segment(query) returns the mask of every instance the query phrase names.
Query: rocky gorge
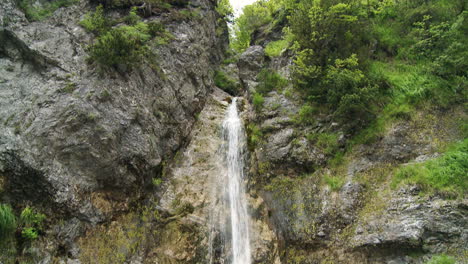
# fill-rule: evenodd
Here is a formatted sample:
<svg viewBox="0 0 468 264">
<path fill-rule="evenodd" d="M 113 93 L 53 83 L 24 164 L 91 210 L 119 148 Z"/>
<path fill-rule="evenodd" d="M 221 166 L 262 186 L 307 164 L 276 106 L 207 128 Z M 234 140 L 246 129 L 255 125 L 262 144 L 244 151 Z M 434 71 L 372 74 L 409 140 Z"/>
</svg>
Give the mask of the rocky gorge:
<svg viewBox="0 0 468 264">
<path fill-rule="evenodd" d="M 464 138 L 460 123 L 466 122 L 466 112 L 462 104 L 442 109 L 419 110 L 410 118 L 402 118 L 384 128 L 381 135 L 371 142 L 354 142 L 349 123 L 338 121 L 319 111 L 306 122 L 299 121 L 302 111 L 302 95 L 293 89 L 292 79 L 293 55 L 287 51 L 274 58 L 265 54 L 265 45 L 278 39 L 278 30 L 254 36 L 248 48 L 233 61 L 228 60 L 229 33 L 226 22 L 217 10 L 218 2 L 211 0 L 169 1 L 170 7 L 139 1 L 113 6 L 111 1 L 80 0 L 56 10 L 47 18 L 37 21 L 27 18 L 17 0 L 3 0 L 0 4 L 0 163 L 0 204 L 10 204 L 19 220 L 25 208 L 32 208 L 45 216 L 35 239 L 26 239 L 18 226 L 0 245 L 0 263 L 230 263 L 230 235 L 210 224 L 215 219 L 227 220 L 222 196 L 213 194 L 223 187 L 222 126 L 229 105 L 235 96 L 246 139 L 240 146 L 243 161 L 252 263 L 426 263 L 433 256 L 442 253 L 457 257 L 458 263 L 468 263 L 468 203 L 466 196 L 454 198 L 445 193 L 425 195 L 417 184 L 395 185 L 392 180 L 398 169 L 441 157 L 440 148 Z M 164 43 L 150 42 L 151 58 L 144 58 L 133 68 L 122 64 L 110 69 L 102 69 L 89 60 L 90 46 L 96 37 L 79 23 L 103 3 L 107 15 L 116 21 L 116 27 L 124 22 L 132 6 L 139 6 L 138 15 L 144 23 L 161 23 L 170 36 Z M 254 96 L 264 83 L 259 74 L 272 70 L 281 78 L 274 89 L 264 94 L 261 108 L 255 105 Z M 222 89 L 215 84 L 216 71 L 223 71 L 235 84 L 237 91 Z M 47 5 L 46 1 L 36 1 L 35 6 Z"/>
</svg>

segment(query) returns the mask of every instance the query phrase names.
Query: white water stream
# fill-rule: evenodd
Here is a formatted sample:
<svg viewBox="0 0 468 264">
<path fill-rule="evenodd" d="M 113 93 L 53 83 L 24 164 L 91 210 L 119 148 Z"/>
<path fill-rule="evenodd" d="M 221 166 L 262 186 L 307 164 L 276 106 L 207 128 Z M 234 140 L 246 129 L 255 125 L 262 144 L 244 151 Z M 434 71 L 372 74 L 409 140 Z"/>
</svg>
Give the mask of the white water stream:
<svg viewBox="0 0 468 264">
<path fill-rule="evenodd" d="M 209 258 L 211 264 L 251 264 L 251 254 L 249 224 L 250 222 L 247 207 L 246 191 L 244 185 L 244 164 L 243 155 L 245 144 L 245 138 L 243 126 L 238 114 L 237 105 L 237 100 L 234 98 L 228 108 L 222 124 L 222 137 L 223 143 L 218 153 L 220 160 L 220 173 L 216 178 L 216 182 L 213 186 L 213 203 L 211 207 L 210 218 Z"/>
<path fill-rule="evenodd" d="M 245 195 L 244 180 L 244 169 L 243 160 L 241 154 L 241 143 L 244 138 L 243 135 L 242 123 L 239 117 L 237 107 L 237 100 L 235 97 L 228 108 L 226 117 L 223 123 L 223 137 L 227 142 L 226 154 L 227 178 L 227 188 L 229 200 L 231 228 L 232 264 L 251 264 L 251 257 L 249 237 L 249 217 L 247 211 L 247 204 Z"/>
</svg>

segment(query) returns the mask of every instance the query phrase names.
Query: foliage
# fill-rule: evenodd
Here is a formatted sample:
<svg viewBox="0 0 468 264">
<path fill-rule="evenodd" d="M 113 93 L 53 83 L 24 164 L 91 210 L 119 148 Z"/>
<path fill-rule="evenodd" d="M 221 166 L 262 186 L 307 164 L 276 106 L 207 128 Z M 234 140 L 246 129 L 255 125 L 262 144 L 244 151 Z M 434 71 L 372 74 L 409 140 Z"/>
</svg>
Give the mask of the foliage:
<svg viewBox="0 0 468 264">
<path fill-rule="evenodd" d="M 240 84 L 226 74 L 225 72 L 221 71 L 216 71 L 215 74 L 214 79 L 215 85 L 231 95 L 237 95 L 239 92 L 240 88 Z"/>
<path fill-rule="evenodd" d="M 261 142 L 263 137 L 263 133 L 259 127 L 251 123 L 247 126 L 248 144 L 250 150 L 252 150 Z"/>
<path fill-rule="evenodd" d="M 258 93 L 254 93 L 252 97 L 252 101 L 254 108 L 256 111 L 260 111 L 262 109 L 264 101 L 264 98 L 262 94 Z"/>
<path fill-rule="evenodd" d="M 256 92 L 261 94 L 264 95 L 273 90 L 280 90 L 286 86 L 287 84 L 287 80 L 282 77 L 279 74 L 272 70 L 268 69 L 262 69 L 258 75 L 256 80 L 260 83 L 256 86 Z"/>
<path fill-rule="evenodd" d="M 2 240 L 9 236 L 15 229 L 16 227 L 16 218 L 10 206 L 5 204 L 0 204 L 0 240 Z"/>
<path fill-rule="evenodd" d="M 223 18 L 224 19 L 229 22 L 232 21 L 233 17 L 233 9 L 231 5 L 229 0 L 217 0 L 217 3 L 216 10 Z"/>
<path fill-rule="evenodd" d="M 306 103 L 307 104 L 303 104 L 299 110 L 297 115 L 294 119 L 294 121 L 298 124 L 309 125 L 313 124 L 315 119 L 314 120 L 315 115 L 318 111 L 317 108 L 311 105 Z"/>
<path fill-rule="evenodd" d="M 153 186 L 160 186 L 162 183 L 163 182 L 161 178 L 158 178 L 156 177 L 152 179 L 152 182 Z"/>
<path fill-rule="evenodd" d="M 455 264 L 456 262 L 455 258 L 442 254 L 441 255 L 437 255 L 432 257 L 426 264 Z"/>
<path fill-rule="evenodd" d="M 105 17 L 104 13 L 104 9 L 102 5 L 100 5 L 96 8 L 95 12 L 91 12 L 86 14 L 83 20 L 80 21 L 79 24 L 88 31 L 94 33 L 98 35 L 103 33 L 107 31 L 109 29 L 110 25 L 110 24 L 109 20 Z"/>
<path fill-rule="evenodd" d="M 37 238 L 39 234 L 43 227 L 43 221 L 44 221 L 46 217 L 45 215 L 40 213 L 28 206 L 28 207 L 24 208 L 20 216 L 20 221 L 19 221 L 22 231 L 21 230 L 22 237 L 29 240 L 33 240 Z"/>
<path fill-rule="evenodd" d="M 129 15 L 123 20 L 128 24 L 112 28 L 110 22 L 105 16 L 103 7 L 101 5 L 97 7 L 95 12 L 87 14 L 84 19 L 80 23 L 85 29 L 98 35 L 93 44 L 88 47 L 91 62 L 96 62 L 101 66 L 109 67 L 121 70 L 131 69 L 145 58 L 149 58 L 154 57 L 150 50 L 148 44 L 150 40 L 154 40 L 154 44 L 165 44 L 173 36 L 167 32 L 162 24 L 154 21 L 147 23 L 141 22 L 141 18 L 138 16 L 136 8 L 131 8 Z"/>
<path fill-rule="evenodd" d="M 268 43 L 265 48 L 265 54 L 270 57 L 278 57 L 288 48 L 290 43 L 286 40 L 280 40 L 276 41 L 273 41 Z"/>
<path fill-rule="evenodd" d="M 183 7 L 187 5 L 188 1 L 184 0 L 94 0 L 94 1 L 99 3 L 105 5 L 106 8 L 126 8 L 135 6 L 139 6 L 145 4 L 145 5 L 155 7 L 155 8 L 166 9 L 170 8 L 172 5 L 177 6 Z"/>
<path fill-rule="evenodd" d="M 146 43 L 150 38 L 148 27 L 145 23 L 141 22 L 134 26 L 123 26 L 112 29 L 97 38 L 93 45 L 91 45 L 89 51 L 91 59 L 99 64 L 115 68 L 122 65 L 124 66 L 131 67 L 137 63 L 146 54 L 147 48 Z"/>
<path fill-rule="evenodd" d="M 468 139 L 463 140 L 465 141 L 460 142 L 442 156 L 436 159 L 430 160 L 423 163 L 408 165 L 399 169 L 393 179 L 392 186 L 395 187 L 400 183 L 415 184 L 419 185 L 423 191 L 430 192 L 438 192 L 450 195 L 459 196 L 463 197 L 467 193 L 468 187 Z"/>
<path fill-rule="evenodd" d="M 28 240 L 33 240 L 37 239 L 39 235 L 38 232 L 35 228 L 31 227 L 27 227 L 23 229 L 21 233 L 22 237 Z"/>
<path fill-rule="evenodd" d="M 38 6 L 36 5 L 37 1 L 33 0 L 18 0 L 18 4 L 19 8 L 23 11 L 26 17 L 30 21 L 39 21 L 45 19 L 49 17 L 59 8 L 63 7 L 67 7 L 74 4 L 78 2 L 78 0 L 63 0 L 43 1 L 39 1 L 40 5 Z"/>
<path fill-rule="evenodd" d="M 234 36 L 231 42 L 231 48 L 236 51 L 240 53 L 250 46 L 251 36 L 254 31 L 267 24 L 272 21 L 271 13 L 267 6 L 265 1 L 258 1 L 251 5 L 245 6 L 243 10 L 243 14 L 238 18 L 236 20 L 234 26 Z"/>
<path fill-rule="evenodd" d="M 310 140 L 315 141 L 315 145 L 325 153 L 325 154 L 330 155 L 334 153 L 337 150 L 338 146 L 338 136 L 337 134 L 327 133 L 320 133 L 318 134 L 313 134 L 308 136 L 309 141 Z"/>
<path fill-rule="evenodd" d="M 129 12 L 129 13 L 124 19 L 125 22 L 129 25 L 136 25 L 141 19 L 139 15 L 137 13 L 137 7 L 132 7 Z"/>
</svg>

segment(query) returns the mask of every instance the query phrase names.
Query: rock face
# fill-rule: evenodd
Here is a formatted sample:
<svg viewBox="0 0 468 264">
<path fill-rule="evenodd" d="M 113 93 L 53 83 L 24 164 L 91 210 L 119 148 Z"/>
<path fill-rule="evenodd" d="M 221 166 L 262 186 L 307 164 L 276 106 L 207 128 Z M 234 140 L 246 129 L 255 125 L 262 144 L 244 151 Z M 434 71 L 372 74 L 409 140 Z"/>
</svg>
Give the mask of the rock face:
<svg viewBox="0 0 468 264">
<path fill-rule="evenodd" d="M 226 218 L 228 214 L 211 206 L 224 199 L 218 197 L 213 201 L 213 191 L 220 187 L 221 159 L 219 154 L 221 125 L 230 96 L 213 86 L 213 74 L 223 57 L 227 42 L 226 26 L 215 11 L 215 0 L 193 0 L 185 8 L 176 4 L 169 13 L 161 11 L 145 16 L 144 20 L 161 22 L 174 37 L 168 44 L 151 46 L 157 55 L 157 68 L 143 62 L 135 70 L 101 72 L 87 61 L 86 47 L 94 38 L 77 23 L 93 8 L 91 1 L 82 0 L 70 7 L 58 9 L 49 19 L 30 23 L 13 0 L 1 0 L 0 5 L 0 172 L 0 198 L 2 203 L 12 204 L 17 211 L 27 205 L 33 205 L 49 216 L 41 238 L 18 255 L 34 255 L 33 263 L 147 263 L 209 263 L 210 258 L 229 257 L 222 247 L 220 230 L 211 229 L 213 219 Z M 422 196 L 417 186 L 390 188 L 393 168 L 412 162 L 421 162 L 438 156 L 437 144 L 458 139 L 457 133 L 452 130 L 461 114 L 454 109 L 430 114 L 431 119 L 409 120 L 394 123 L 374 143 L 355 145 L 344 158 L 336 153 L 344 152 L 347 143 L 346 124 L 337 124 L 319 111 L 303 120 L 302 98 L 294 92 L 290 79 L 292 59 L 289 53 L 273 59 L 266 57 L 262 46 L 256 45 L 245 50 L 237 63 L 224 66 L 230 78 L 242 83 L 245 94 L 239 105 L 249 138 L 245 154 L 251 234 L 252 258 L 254 263 L 425 263 L 433 254 L 449 253 L 466 262 L 468 234 L 468 204 L 466 198 L 448 200 L 438 195 Z M 275 71 L 289 82 L 285 87 L 263 94 L 262 108 L 255 108 L 247 102 L 257 90 L 259 72 L 266 68 Z M 313 136 L 327 134 L 333 135 L 330 149 Z M 277 31 L 272 36 L 262 35 L 254 43 L 265 44 L 280 37 Z M 129 10 L 107 10 L 116 19 L 122 18 Z M 191 16 L 176 16 L 180 10 Z"/>
<path fill-rule="evenodd" d="M 87 63 L 86 47 L 94 37 L 78 25 L 86 13 L 95 10 L 92 1 L 82 0 L 72 6 L 56 10 L 50 18 L 37 22 L 28 22 L 13 0 L 5 0 L 0 2 L 0 101 L 0 178 L 2 199 L 20 208 L 30 203 L 50 217 L 51 223 L 56 219 L 65 219 L 65 225 L 50 233 L 49 239 L 56 238 L 59 244 L 48 244 L 47 249 L 52 255 L 65 254 L 77 259 L 80 253 L 73 242 L 87 229 L 82 225 L 101 223 L 131 209 L 130 205 L 144 198 L 152 179 L 161 175 L 165 161 L 169 160 L 186 141 L 200 112 L 213 89 L 213 70 L 223 58 L 227 42 L 226 25 L 215 10 L 215 2 L 208 0 L 194 0 L 186 8 L 176 7 L 168 13 L 157 13 L 145 18 L 145 22 L 160 21 L 173 36 L 168 44 L 150 46 L 157 55 L 155 68 L 143 61 L 136 69 L 122 73 L 111 71 L 100 73 L 96 67 Z M 109 10 L 114 18 L 124 17 L 128 10 Z M 197 16 L 176 18 L 178 12 L 193 13 Z"/>
<path fill-rule="evenodd" d="M 157 47 L 159 72 L 144 64 L 139 69 L 123 74 L 111 73 L 100 75 L 96 73 L 96 69 L 86 63 L 86 46 L 93 37 L 77 24 L 83 15 L 93 9 L 87 1 L 80 1 L 77 5 L 57 10 L 51 18 L 41 22 L 29 23 L 11 0 L 2 1 L 0 19 L 10 22 L 0 30 L 0 110 L 0 171 L 7 180 L 7 190 L 15 200 L 23 200 L 53 202 L 60 211 L 93 223 L 101 221 L 117 210 L 126 208 L 129 201 L 138 199 L 138 195 L 161 170 L 161 162 L 175 153 L 189 133 L 196 118 L 213 86 L 211 71 L 222 57 L 227 40 L 216 34 L 218 16 L 211 1 L 205 0 L 193 1 L 187 9 L 197 11 L 203 19 L 172 21 L 164 14 L 147 18 L 163 22 L 175 38 L 167 45 Z M 100 199 L 107 200 L 112 204 L 111 208 L 103 208 Z"/>
<path fill-rule="evenodd" d="M 315 113 L 312 122 L 299 121 L 302 101 L 289 86 L 263 94 L 262 107 L 252 108 L 246 116 L 252 139 L 250 166 L 251 184 L 251 195 L 260 197 L 258 207 L 268 211 L 262 219 L 274 231 L 281 263 L 359 263 L 424 263 L 434 254 L 450 252 L 461 257 L 467 249 L 466 219 L 468 215 L 466 208 L 466 199 L 455 201 L 437 197 L 420 196 L 418 188 L 410 186 L 396 190 L 390 189 L 388 180 L 392 174 L 392 167 L 409 162 L 419 162 L 436 157 L 437 142 L 454 140 L 458 137 L 449 127 L 455 127 L 456 117 L 447 122 L 446 113 L 436 113 L 433 118 L 396 123 L 385 132 L 383 136 L 370 145 L 357 145 L 339 168 L 331 171 L 328 165 L 331 155 L 315 141 L 311 141 L 308 135 L 331 133 L 337 136 L 334 152 L 340 151 L 350 136 L 345 134 L 346 124 L 333 123 L 329 117 Z M 251 46 L 240 57 L 238 64 L 240 78 L 248 94 L 252 96 L 258 84 L 257 75 L 263 69 L 273 70 L 289 80 L 291 61 L 287 54 L 277 58 L 267 58 L 262 51 L 262 46 Z M 457 110 L 450 110 L 454 116 L 461 115 Z M 337 177 L 336 173 L 342 175 L 339 182 L 333 182 Z"/>
</svg>

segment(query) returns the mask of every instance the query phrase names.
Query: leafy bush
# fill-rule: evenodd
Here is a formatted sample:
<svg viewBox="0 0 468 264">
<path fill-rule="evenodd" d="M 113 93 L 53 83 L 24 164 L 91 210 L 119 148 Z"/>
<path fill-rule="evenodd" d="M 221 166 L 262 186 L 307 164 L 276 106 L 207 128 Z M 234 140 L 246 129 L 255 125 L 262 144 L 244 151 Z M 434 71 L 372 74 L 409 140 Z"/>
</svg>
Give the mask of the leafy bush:
<svg viewBox="0 0 468 264">
<path fill-rule="evenodd" d="M 100 5 L 96 8 L 95 12 L 91 12 L 85 15 L 84 19 L 79 22 L 80 25 L 88 31 L 94 33 L 98 35 L 108 31 L 108 30 L 110 26 L 110 21 L 105 17 L 104 13 L 104 9 L 102 5 Z"/>
<path fill-rule="evenodd" d="M 264 95 L 273 90 L 280 90 L 286 86 L 287 84 L 287 80 L 282 77 L 279 74 L 272 70 L 268 69 L 262 69 L 258 75 L 257 80 L 259 83 L 256 88 L 257 92 Z"/>
<path fill-rule="evenodd" d="M 129 13 L 124 19 L 125 22 L 129 25 L 136 25 L 141 19 L 139 15 L 137 13 L 137 7 L 132 7 L 129 12 Z"/>
<path fill-rule="evenodd" d="M 395 187 L 400 183 L 415 184 L 419 185 L 423 191 L 430 192 L 440 192 L 456 196 L 462 196 L 466 194 L 468 189 L 468 139 L 465 139 L 447 152 L 442 156 L 436 159 L 427 161 L 423 163 L 410 165 L 400 168 L 393 179 L 392 186 Z"/>
<path fill-rule="evenodd" d="M 31 21 L 39 21 L 49 17 L 60 7 L 65 7 L 69 6 L 78 2 L 78 0 L 62 0 L 44 1 L 40 1 L 40 6 L 35 6 L 36 0 L 19 0 L 19 7 L 24 13 L 27 19 Z"/>
<path fill-rule="evenodd" d="M 255 110 L 258 111 L 260 111 L 263 106 L 264 100 L 262 94 L 258 93 L 254 93 L 252 98 L 252 102 Z"/>
<path fill-rule="evenodd" d="M 22 229 L 21 233 L 23 238 L 30 240 L 33 240 L 37 238 L 39 234 L 43 227 L 43 221 L 44 221 L 46 217 L 45 215 L 40 213 L 33 209 L 28 206 L 21 212 L 20 219 L 20 225 Z"/>
<path fill-rule="evenodd" d="M 10 206 L 5 204 L 0 204 L 0 240 L 5 238 L 9 236 L 15 230 L 16 226 L 16 218 Z"/>
<path fill-rule="evenodd" d="M 28 240 L 33 240 L 37 239 L 39 235 L 37 230 L 35 228 L 31 227 L 26 227 L 28 228 L 24 228 L 21 233 L 23 238 L 27 239 Z"/>
<path fill-rule="evenodd" d="M 325 154 L 330 155 L 338 149 L 338 137 L 336 134 L 328 133 L 321 133 L 317 135 L 316 146 L 323 150 Z"/>
<path fill-rule="evenodd" d="M 133 26 L 123 26 L 112 29 L 96 39 L 93 45 L 90 46 L 89 52 L 92 60 L 102 65 L 116 68 L 122 66 L 130 68 L 136 64 L 146 54 L 147 50 L 146 42 L 151 38 L 147 24 L 141 22 Z"/>
<path fill-rule="evenodd" d="M 270 57 L 277 57 L 281 55 L 288 47 L 289 46 L 289 42 L 286 40 L 277 40 L 279 41 L 275 41 L 269 42 L 265 48 L 265 54 Z"/>
<path fill-rule="evenodd" d="M 222 16 L 224 20 L 229 21 L 227 22 L 232 21 L 233 15 L 233 9 L 229 1 L 230 0 L 217 0 L 217 2 L 216 11 Z"/>
<path fill-rule="evenodd" d="M 259 127 L 254 124 L 250 124 L 247 126 L 248 144 L 250 150 L 254 150 L 257 145 L 261 142 L 263 137 L 263 133 Z"/>
<path fill-rule="evenodd" d="M 240 84 L 235 81 L 235 80 L 231 78 L 224 72 L 220 71 L 216 71 L 215 74 L 214 79 L 215 85 L 231 95 L 238 95 L 239 93 L 240 88 Z"/>
<path fill-rule="evenodd" d="M 271 13 L 267 6 L 266 1 L 258 1 L 251 5 L 245 6 L 243 10 L 243 14 L 238 18 L 236 20 L 234 26 L 234 36 L 231 42 L 231 48 L 236 51 L 240 53 L 242 52 L 250 46 L 251 36 L 254 31 L 267 24 L 272 21 Z"/>
<path fill-rule="evenodd" d="M 430 261 L 426 262 L 426 264 L 455 264 L 456 262 L 455 258 L 443 254 L 441 255 L 437 255 L 432 257 Z"/>
<path fill-rule="evenodd" d="M 309 125 L 313 124 L 315 115 L 318 111 L 315 107 L 307 103 L 303 105 L 302 106 L 299 110 L 297 115 L 294 119 L 297 124 L 302 124 Z"/>
</svg>

